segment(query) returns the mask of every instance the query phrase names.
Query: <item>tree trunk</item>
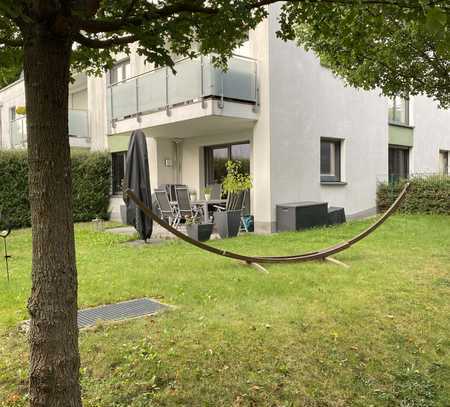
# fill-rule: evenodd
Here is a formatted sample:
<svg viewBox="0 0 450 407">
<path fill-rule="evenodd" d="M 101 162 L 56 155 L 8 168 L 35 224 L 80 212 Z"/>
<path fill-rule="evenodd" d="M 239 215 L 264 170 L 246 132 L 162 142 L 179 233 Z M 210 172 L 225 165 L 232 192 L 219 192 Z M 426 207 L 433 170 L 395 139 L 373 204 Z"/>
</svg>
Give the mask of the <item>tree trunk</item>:
<svg viewBox="0 0 450 407">
<path fill-rule="evenodd" d="M 25 35 L 24 60 L 28 140 L 29 174 L 29 194 L 31 209 L 33 244 L 32 273 L 32 288 L 28 306 L 31 318 L 30 335 L 30 407 L 81 407 L 79 379 L 80 362 L 78 344 L 77 311 L 77 280 L 72 209 L 72 188 L 69 139 L 68 132 L 68 92 L 70 69 L 71 41 L 64 38 L 56 38 L 47 32 L 43 24 Z"/>
</svg>

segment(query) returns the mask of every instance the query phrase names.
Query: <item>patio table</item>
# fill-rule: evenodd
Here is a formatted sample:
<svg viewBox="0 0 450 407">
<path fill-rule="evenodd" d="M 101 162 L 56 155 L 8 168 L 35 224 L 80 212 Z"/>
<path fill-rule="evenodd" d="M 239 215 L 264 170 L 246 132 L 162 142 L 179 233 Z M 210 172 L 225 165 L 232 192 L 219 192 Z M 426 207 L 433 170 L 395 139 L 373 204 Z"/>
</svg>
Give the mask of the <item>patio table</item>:
<svg viewBox="0 0 450 407">
<path fill-rule="evenodd" d="M 202 200 L 197 200 L 191 201 L 192 206 L 193 205 L 200 206 L 203 208 L 203 222 L 205 223 L 209 223 L 209 220 L 208 205 L 221 205 L 225 206 L 227 201 L 227 199 L 212 199 L 208 200 L 204 199 Z"/>
</svg>

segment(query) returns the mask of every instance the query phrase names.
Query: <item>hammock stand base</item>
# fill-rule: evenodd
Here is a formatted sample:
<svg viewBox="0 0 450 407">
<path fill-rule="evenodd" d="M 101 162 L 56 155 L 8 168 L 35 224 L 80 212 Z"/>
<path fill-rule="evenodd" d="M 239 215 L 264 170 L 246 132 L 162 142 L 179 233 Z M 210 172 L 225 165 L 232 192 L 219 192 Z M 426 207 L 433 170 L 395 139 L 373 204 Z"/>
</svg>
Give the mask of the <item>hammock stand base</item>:
<svg viewBox="0 0 450 407">
<path fill-rule="evenodd" d="M 244 262 L 245 265 L 248 266 L 255 268 L 258 271 L 267 274 L 269 273 L 268 270 L 258 263 L 254 262 Z"/>
<path fill-rule="evenodd" d="M 332 257 L 325 257 L 323 260 L 342 267 L 346 269 L 350 269 L 350 266 L 347 264 L 336 259 Z"/>
<path fill-rule="evenodd" d="M 217 248 L 191 238 L 161 219 L 136 196 L 132 190 L 128 189 L 125 192 L 128 196 L 143 213 L 155 222 L 179 238 L 194 246 L 207 252 L 239 261 L 243 262 L 256 268 L 261 271 L 268 272 L 261 264 L 290 263 L 295 263 L 319 260 L 326 261 L 348 268 L 348 265 L 330 257 L 349 248 L 361 240 L 367 237 L 386 221 L 397 209 L 400 206 L 406 195 L 411 183 L 406 183 L 404 188 L 389 209 L 373 224 L 352 238 L 336 245 L 320 250 L 289 256 L 249 256 L 223 250 Z"/>
</svg>

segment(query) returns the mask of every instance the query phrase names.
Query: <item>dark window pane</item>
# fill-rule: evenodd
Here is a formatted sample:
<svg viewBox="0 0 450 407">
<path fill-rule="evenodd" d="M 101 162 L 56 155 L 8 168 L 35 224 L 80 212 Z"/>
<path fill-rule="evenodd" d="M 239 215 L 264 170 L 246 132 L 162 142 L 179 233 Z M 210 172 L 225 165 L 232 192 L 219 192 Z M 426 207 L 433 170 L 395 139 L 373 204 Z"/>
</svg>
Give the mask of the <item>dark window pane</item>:
<svg viewBox="0 0 450 407">
<path fill-rule="evenodd" d="M 231 159 L 235 161 L 240 161 L 241 163 L 241 169 L 244 174 L 250 174 L 250 146 L 249 142 L 244 144 L 236 144 L 231 146 Z"/>
<path fill-rule="evenodd" d="M 226 174 L 226 164 L 228 160 L 236 160 L 241 162 L 243 173 L 250 174 L 250 143 L 240 143 L 238 144 L 230 144 L 218 146 L 211 146 L 205 147 L 205 181 L 206 185 L 218 183 L 222 183 L 223 179 Z"/>
<path fill-rule="evenodd" d="M 221 146 L 219 147 L 205 147 L 205 161 L 206 175 L 205 179 L 207 184 L 221 183 L 223 179 L 226 174 L 226 169 L 225 165 L 229 158 L 229 146 Z"/>
<path fill-rule="evenodd" d="M 321 140 L 320 155 L 320 169 L 321 181 L 340 181 L 340 150 L 341 142 L 338 140 Z"/>
<path fill-rule="evenodd" d="M 112 153 L 112 190 L 113 194 L 120 194 L 122 191 L 122 182 L 125 175 L 125 168 L 126 152 L 119 152 L 115 153 Z"/>
<path fill-rule="evenodd" d="M 330 144 L 331 143 L 322 141 L 321 144 L 321 162 L 320 160 L 321 166 L 321 174 L 329 174 L 331 171 L 331 151 Z"/>
<path fill-rule="evenodd" d="M 388 173 L 390 182 L 397 182 L 398 180 L 408 178 L 409 174 L 409 149 L 405 148 L 393 147 L 389 147 L 388 154 Z"/>
</svg>

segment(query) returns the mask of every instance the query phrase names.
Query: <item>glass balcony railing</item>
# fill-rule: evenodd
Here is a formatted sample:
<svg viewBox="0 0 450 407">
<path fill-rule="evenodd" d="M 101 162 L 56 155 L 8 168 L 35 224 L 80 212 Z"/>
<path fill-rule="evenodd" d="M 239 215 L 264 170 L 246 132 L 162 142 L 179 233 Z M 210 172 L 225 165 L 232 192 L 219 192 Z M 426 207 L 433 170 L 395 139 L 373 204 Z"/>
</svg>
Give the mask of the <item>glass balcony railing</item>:
<svg viewBox="0 0 450 407">
<path fill-rule="evenodd" d="M 82 138 L 89 138 L 89 128 L 88 115 L 88 111 L 84 110 L 69 110 L 69 123 L 68 121 L 69 129 L 69 134 L 71 137 Z"/>
<path fill-rule="evenodd" d="M 69 134 L 71 137 L 82 138 L 89 138 L 88 116 L 88 112 L 84 110 L 69 110 Z M 26 116 L 18 118 L 11 122 L 10 132 L 12 148 L 25 148 L 27 145 L 27 131 Z"/>
<path fill-rule="evenodd" d="M 167 68 L 156 69 L 132 78 L 119 82 L 108 87 L 108 119 L 115 121 L 141 114 L 153 112 L 192 102 L 206 98 L 216 98 L 222 101 L 231 100 L 257 104 L 257 64 L 255 60 L 243 57 L 233 56 L 228 63 L 228 70 L 224 71 L 213 66 L 212 57 L 200 57 L 193 59 L 183 59 L 175 64 L 176 75 L 172 73 L 171 69 Z"/>
</svg>

